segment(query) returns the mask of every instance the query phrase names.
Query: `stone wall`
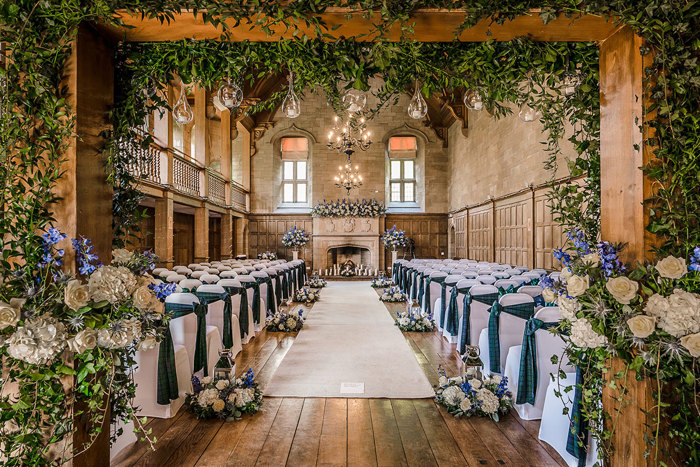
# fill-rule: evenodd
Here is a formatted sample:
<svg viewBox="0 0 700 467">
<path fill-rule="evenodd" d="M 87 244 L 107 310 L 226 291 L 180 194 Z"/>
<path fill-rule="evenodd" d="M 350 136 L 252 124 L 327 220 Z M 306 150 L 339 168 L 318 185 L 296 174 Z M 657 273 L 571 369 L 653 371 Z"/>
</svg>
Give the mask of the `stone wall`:
<svg viewBox="0 0 700 467">
<path fill-rule="evenodd" d="M 333 178 L 338 171 L 338 165 L 345 163 L 345 156 L 326 147 L 328 133 L 332 125 L 334 113 L 327 104 L 325 95 L 308 89 L 303 98 L 301 115 L 293 120 L 285 117 L 278 111 L 274 119 L 275 125 L 256 143 L 257 151 L 251 162 L 251 213 L 283 212 L 278 209 L 281 201 L 281 163 L 279 141 L 283 136 L 306 136 L 309 140 L 309 174 L 311 183 L 309 201 L 310 206 L 323 199 L 329 200 L 346 197 L 346 191 L 333 185 Z M 374 198 L 387 203 L 388 184 L 386 178 L 388 167 L 387 148 L 389 136 L 411 134 L 417 136 L 419 147 L 417 166 L 418 182 L 416 192 L 418 204 L 413 210 L 419 212 L 443 213 L 447 211 L 447 191 L 445 187 L 448 163 L 447 152 L 433 130 L 425 126 L 422 121 L 414 120 L 407 115 L 408 96 L 402 95 L 397 104 L 384 108 L 367 126 L 372 135 L 373 145 L 366 151 L 356 153 L 352 158 L 353 164 L 357 164 L 364 181 L 363 186 L 351 192 L 350 198 Z M 373 105 L 371 96 L 368 100 L 368 107 Z"/>
</svg>

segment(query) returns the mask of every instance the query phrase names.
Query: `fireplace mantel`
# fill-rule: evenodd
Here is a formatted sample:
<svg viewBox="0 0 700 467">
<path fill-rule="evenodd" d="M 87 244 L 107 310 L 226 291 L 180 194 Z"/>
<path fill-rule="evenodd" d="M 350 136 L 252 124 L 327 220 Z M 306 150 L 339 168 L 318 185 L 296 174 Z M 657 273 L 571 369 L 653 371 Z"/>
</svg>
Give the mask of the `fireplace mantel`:
<svg viewBox="0 0 700 467">
<path fill-rule="evenodd" d="M 384 217 L 346 217 L 342 218 L 320 217 L 313 219 L 313 253 L 314 263 L 313 268 L 317 270 L 323 270 L 331 267 L 327 260 L 329 249 L 341 247 L 355 247 L 368 249 L 370 253 L 370 261 L 368 265 L 373 269 L 384 269 L 384 256 L 381 252 L 381 238 L 385 222 Z"/>
</svg>

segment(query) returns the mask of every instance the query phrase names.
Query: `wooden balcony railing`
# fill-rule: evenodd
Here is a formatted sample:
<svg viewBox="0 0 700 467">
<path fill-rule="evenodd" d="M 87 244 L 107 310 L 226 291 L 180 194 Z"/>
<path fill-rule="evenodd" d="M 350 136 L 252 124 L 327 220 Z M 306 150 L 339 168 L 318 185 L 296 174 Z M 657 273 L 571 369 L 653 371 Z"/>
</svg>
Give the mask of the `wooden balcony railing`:
<svg viewBox="0 0 700 467">
<path fill-rule="evenodd" d="M 214 203 L 224 206 L 229 206 L 241 211 L 247 211 L 248 191 L 237 183 L 226 179 L 223 175 L 216 171 L 206 168 L 182 152 L 169 148 L 164 148 L 154 143 L 150 144 L 147 148 L 143 148 L 139 142 L 126 142 L 122 144 L 122 149 L 129 152 L 131 163 L 129 167 L 131 174 L 141 182 L 164 187 L 169 187 L 181 193 L 200 198 L 205 198 Z"/>
</svg>

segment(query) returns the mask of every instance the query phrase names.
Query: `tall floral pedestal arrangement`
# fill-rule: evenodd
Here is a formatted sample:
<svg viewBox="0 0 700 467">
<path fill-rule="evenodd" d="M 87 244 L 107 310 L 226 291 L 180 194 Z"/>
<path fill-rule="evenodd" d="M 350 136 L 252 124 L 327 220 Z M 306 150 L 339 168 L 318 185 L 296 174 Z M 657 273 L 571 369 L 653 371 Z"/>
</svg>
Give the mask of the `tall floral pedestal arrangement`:
<svg viewBox="0 0 700 467">
<path fill-rule="evenodd" d="M 310 235 L 303 229 L 299 229 L 296 225 L 284 233 L 282 240 L 283 245 L 288 248 L 292 248 L 293 260 L 297 260 L 299 255 L 299 248 L 303 247 L 310 241 Z"/>
<path fill-rule="evenodd" d="M 296 247 L 292 252 L 293 261 L 294 260 L 298 260 L 299 258 L 299 251 Z"/>
<path fill-rule="evenodd" d="M 391 256 L 392 262 L 392 266 L 396 262 L 398 258 L 398 254 L 397 247 L 406 247 L 408 244 L 408 238 L 406 235 L 404 230 L 398 230 L 395 224 L 391 229 L 387 229 L 384 233 L 382 237 L 382 241 L 386 249 L 390 248 L 392 249 Z"/>
<path fill-rule="evenodd" d="M 391 261 L 392 265 L 397 262 L 398 256 L 398 251 L 394 248 L 391 252 Z"/>
</svg>

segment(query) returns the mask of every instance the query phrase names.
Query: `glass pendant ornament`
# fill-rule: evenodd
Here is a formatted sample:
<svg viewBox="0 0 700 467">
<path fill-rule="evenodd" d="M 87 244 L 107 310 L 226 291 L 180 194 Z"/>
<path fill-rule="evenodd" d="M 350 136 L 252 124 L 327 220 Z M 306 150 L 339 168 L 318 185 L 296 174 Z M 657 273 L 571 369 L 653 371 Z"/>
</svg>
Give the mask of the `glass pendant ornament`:
<svg viewBox="0 0 700 467">
<path fill-rule="evenodd" d="M 181 89 L 180 96 L 178 100 L 174 106 L 172 111 L 173 117 L 178 123 L 182 125 L 186 125 L 190 123 L 193 119 L 193 112 L 188 102 L 187 97 L 187 92 L 185 88 L 184 82 L 181 82 Z"/>
<path fill-rule="evenodd" d="M 292 119 L 296 118 L 300 115 L 301 111 L 300 101 L 295 92 L 293 86 L 293 76 L 290 72 L 288 79 L 288 92 L 286 96 L 282 105 L 282 110 L 285 116 Z"/>
<path fill-rule="evenodd" d="M 464 99 L 464 103 L 467 108 L 474 111 L 478 111 L 482 110 L 484 105 L 480 90 L 470 89 L 465 92 Z"/>
<path fill-rule="evenodd" d="M 518 114 L 519 118 L 525 122 L 532 122 L 539 119 L 541 117 L 541 113 L 525 103 L 521 106 Z"/>
<path fill-rule="evenodd" d="M 418 82 L 416 82 L 415 91 L 408 106 L 408 114 L 411 118 L 416 119 L 423 119 L 427 115 L 428 109 L 427 104 L 421 93 L 419 89 Z"/>
<path fill-rule="evenodd" d="M 231 111 L 239 107 L 243 99 L 243 92 L 239 86 L 228 77 L 225 83 L 218 89 L 217 97 L 222 104 Z"/>
<path fill-rule="evenodd" d="M 581 76 L 576 73 L 566 73 L 562 82 L 561 87 L 565 96 L 569 97 L 575 94 L 578 88 L 582 81 Z"/>
<path fill-rule="evenodd" d="M 343 96 L 342 101 L 345 108 L 350 112 L 356 113 L 361 111 L 366 107 L 367 97 L 365 93 L 359 90 L 355 89 L 351 89 Z"/>
</svg>

